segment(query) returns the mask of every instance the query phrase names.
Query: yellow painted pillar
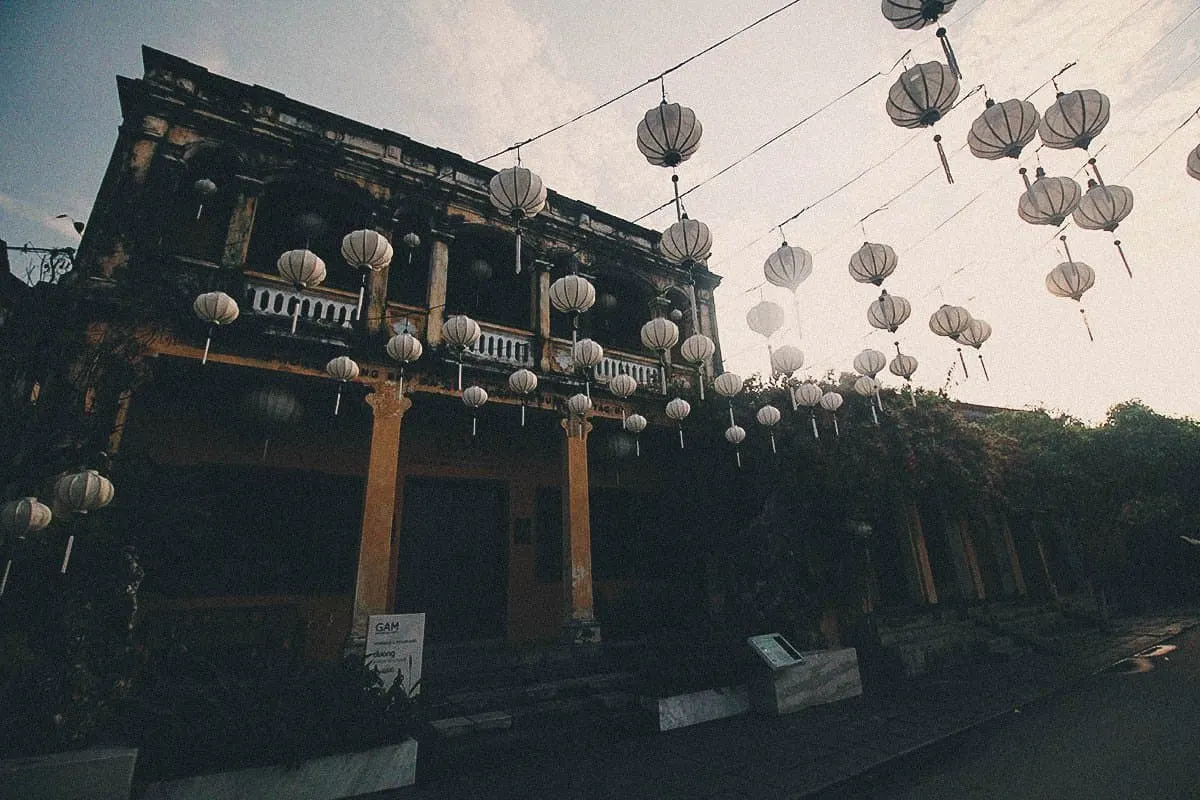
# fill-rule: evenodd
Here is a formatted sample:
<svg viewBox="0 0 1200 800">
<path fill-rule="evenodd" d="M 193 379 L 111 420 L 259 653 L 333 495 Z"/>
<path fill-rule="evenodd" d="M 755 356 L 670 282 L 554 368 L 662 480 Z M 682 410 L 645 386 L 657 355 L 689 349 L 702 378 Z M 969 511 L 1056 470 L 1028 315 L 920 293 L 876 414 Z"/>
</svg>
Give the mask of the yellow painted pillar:
<svg viewBox="0 0 1200 800">
<path fill-rule="evenodd" d="M 925 601 L 930 604 L 938 604 L 937 590 L 933 578 L 923 529 L 919 513 L 914 504 L 909 504 L 907 510 L 908 530 L 912 557 L 916 566 L 919 580 Z"/>
<path fill-rule="evenodd" d="M 593 426 L 587 418 L 572 415 L 561 422 L 566 435 L 564 453 L 563 517 L 564 531 L 564 583 L 566 598 L 565 634 L 571 643 L 592 643 L 600 641 L 600 629 L 594 614 L 590 530 L 590 513 L 587 440 Z"/>
<path fill-rule="evenodd" d="M 1006 517 L 1001 517 L 1003 542 L 1007 552 L 1009 563 L 1011 567 L 1016 589 L 1018 595 L 1023 596 L 1027 595 L 1027 587 L 1023 575 L 1023 571 L 1009 524 Z"/>
<path fill-rule="evenodd" d="M 238 174 L 235 178 L 238 189 L 238 193 L 228 227 L 221 263 L 224 268 L 239 269 L 245 268 L 251 235 L 253 230 L 258 197 L 263 187 L 262 181 Z M 259 265 L 262 272 L 270 272 L 270 265 Z"/>
<path fill-rule="evenodd" d="M 430 249 L 427 300 L 428 313 L 426 331 L 426 342 L 430 348 L 435 348 L 441 344 L 441 330 L 445 317 L 445 306 L 447 290 L 449 258 L 449 243 L 454 237 L 446 232 L 433 231 Z"/>
<path fill-rule="evenodd" d="M 392 262 L 377 271 L 368 271 L 366 279 L 362 315 L 363 328 L 373 334 L 384 332 L 390 334 L 389 321 L 387 311 L 387 298 L 390 270 L 395 258 Z M 379 234 L 390 240 L 389 232 L 381 228 L 375 228 Z"/>
<path fill-rule="evenodd" d="M 537 359 L 541 372 L 550 372 L 552 368 L 553 345 L 551 335 L 551 304 L 550 299 L 551 271 L 552 263 L 540 259 L 534 262 L 537 270 L 536 293 L 536 340 L 539 345 L 539 352 L 533 354 Z"/>
<path fill-rule="evenodd" d="M 369 615 L 389 613 L 391 609 L 394 544 L 393 525 L 395 514 L 400 436 L 403 415 L 411 406 L 411 399 L 400 395 L 397 382 L 386 381 L 375 386 L 365 400 L 373 411 L 373 424 L 368 464 L 357 571 L 351 639 L 352 646 L 364 646 Z"/>
<path fill-rule="evenodd" d="M 976 598 L 982 600 L 986 598 L 986 590 L 978 560 L 978 555 L 975 545 L 973 536 L 965 519 L 961 518 L 957 521 L 963 546 L 965 560 L 972 582 Z"/>
</svg>

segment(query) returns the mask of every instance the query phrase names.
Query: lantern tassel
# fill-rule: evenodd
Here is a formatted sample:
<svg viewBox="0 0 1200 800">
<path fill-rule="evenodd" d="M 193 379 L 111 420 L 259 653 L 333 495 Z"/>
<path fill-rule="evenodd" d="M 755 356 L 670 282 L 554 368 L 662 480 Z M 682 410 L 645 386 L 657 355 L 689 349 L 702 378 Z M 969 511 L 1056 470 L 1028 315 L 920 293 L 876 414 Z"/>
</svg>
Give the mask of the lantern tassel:
<svg viewBox="0 0 1200 800">
<path fill-rule="evenodd" d="M 6 561 L 6 566 L 2 578 L 0 578 L 0 598 L 2 598 L 6 588 L 11 568 L 13 562 L 11 558 Z"/>
<path fill-rule="evenodd" d="M 684 441 L 682 425 L 679 425 L 679 434 L 680 450 L 684 449 Z"/>
<path fill-rule="evenodd" d="M 1086 314 L 1085 310 L 1081 308 L 1080 311 L 1083 321 L 1089 337 L 1090 341 L 1094 342 L 1094 337 L 1088 320 Z"/>
<path fill-rule="evenodd" d="M 462 385 L 463 365 L 460 357 L 458 364 L 457 377 L 457 386 L 459 391 L 462 392 Z"/>
<path fill-rule="evenodd" d="M 934 139 L 942 166 L 948 183 L 953 185 L 954 181 L 942 143 L 942 136 L 939 134 L 934 136 Z"/>
<path fill-rule="evenodd" d="M 477 418 L 473 414 L 472 419 L 472 438 L 475 438 L 477 431 Z"/>
<path fill-rule="evenodd" d="M 212 326 L 210 325 L 209 327 L 202 359 L 202 366 L 206 365 L 211 343 L 212 333 Z"/>
<path fill-rule="evenodd" d="M 798 400 L 797 402 L 795 391 L 793 387 L 789 386 L 789 395 L 790 395 L 793 408 L 793 412 L 798 411 Z"/>
<path fill-rule="evenodd" d="M 526 422 L 526 406 L 522 400 L 521 407 L 521 426 L 525 428 Z"/>
<path fill-rule="evenodd" d="M 515 274 L 520 274 L 522 270 L 521 255 L 521 230 L 519 222 L 516 227 L 515 246 Z"/>
<path fill-rule="evenodd" d="M 879 411 L 883 411 L 882 401 L 881 398 L 880 393 L 877 388 L 874 396 L 876 403 L 878 407 Z"/>
<path fill-rule="evenodd" d="M 402 365 L 400 372 L 398 391 L 401 398 L 404 394 L 404 379 L 405 375 L 403 366 Z"/>
<path fill-rule="evenodd" d="M 819 439 L 819 431 L 817 423 L 815 418 L 815 414 L 810 414 L 810 418 L 814 439 Z M 872 405 L 873 414 L 874 413 L 874 409 Z"/>
<path fill-rule="evenodd" d="M 910 381 L 908 385 L 912 407 L 915 409 L 917 406 L 915 398 L 915 392 Z"/>
<path fill-rule="evenodd" d="M 949 67 L 956 77 L 961 80 L 963 76 L 959 67 L 954 51 L 950 42 L 945 28 L 939 28 L 936 33 L 941 42 L 947 61 Z"/>
<path fill-rule="evenodd" d="M 776 443 L 774 435 L 772 431 L 769 435 L 772 451 L 773 454 L 777 455 L 777 450 Z"/>
<path fill-rule="evenodd" d="M 735 449 L 735 454 L 737 466 L 741 470 L 742 464 L 740 454 L 740 449 Z"/>
<path fill-rule="evenodd" d="M 635 452 L 636 456 L 640 458 L 640 437 L 635 437 Z"/>
<path fill-rule="evenodd" d="M 667 394 L 667 387 L 666 368 L 665 357 L 660 357 L 660 373 L 662 393 L 665 397 Z"/>
<path fill-rule="evenodd" d="M 1132 279 L 1132 272 L 1128 261 L 1121 245 L 1121 242 L 1118 238 L 1114 243 L 1124 265 L 1127 271 L 1128 276 Z"/>
<path fill-rule="evenodd" d="M 68 539 L 60 572 L 60 574 L 65 574 L 68 568 L 69 562 L 73 547 L 74 538 L 74 534 L 71 534 Z"/>
<path fill-rule="evenodd" d="M 801 313 L 800 306 L 797 294 L 793 293 L 793 300 L 794 312 L 796 316 L 796 334 L 797 338 L 802 338 L 801 317 Z"/>
<path fill-rule="evenodd" d="M 623 405 L 621 409 L 622 421 L 622 428 L 626 427 L 625 426 L 626 420 L 626 410 Z"/>
<path fill-rule="evenodd" d="M 358 295 L 358 297 L 355 314 L 355 320 L 361 320 L 362 316 L 362 309 L 365 292 L 365 274 L 364 274 Z"/>
<path fill-rule="evenodd" d="M 969 374 L 962 351 L 961 347 L 957 348 L 957 349 L 961 364 L 963 368 L 964 372 L 964 378 L 969 378 Z"/>
<path fill-rule="evenodd" d="M 338 416 L 340 409 L 340 403 L 342 395 L 342 391 L 343 383 L 339 383 L 335 403 L 334 416 Z"/>
<path fill-rule="evenodd" d="M 876 410 L 872 403 L 871 408 L 874 423 L 877 427 L 880 425 Z"/>
<path fill-rule="evenodd" d="M 697 369 L 699 388 L 699 397 L 701 401 L 705 401 L 705 372 L 704 365 L 702 362 L 697 365 Z"/>
<path fill-rule="evenodd" d="M 986 365 L 981 353 L 978 356 L 986 381 L 990 382 L 990 377 L 986 368 Z"/>
<path fill-rule="evenodd" d="M 833 423 L 835 431 L 835 436 L 840 438 L 840 430 L 838 420 L 835 414 L 833 417 Z"/>
<path fill-rule="evenodd" d="M 291 329 L 292 334 L 296 334 L 299 313 L 300 309 L 300 303 L 299 298 L 296 298 L 293 310 Z"/>
<path fill-rule="evenodd" d="M 729 402 L 729 411 L 730 423 L 731 427 L 736 426 L 736 423 L 734 415 L 733 404 L 732 398 Z"/>
<path fill-rule="evenodd" d="M 202 213 L 204 204 L 201 202 L 198 207 L 198 209 L 195 220 L 200 220 Z"/>
<path fill-rule="evenodd" d="M 264 441 L 261 460 L 265 462 L 267 458 L 270 440 L 268 436 Z"/>
</svg>

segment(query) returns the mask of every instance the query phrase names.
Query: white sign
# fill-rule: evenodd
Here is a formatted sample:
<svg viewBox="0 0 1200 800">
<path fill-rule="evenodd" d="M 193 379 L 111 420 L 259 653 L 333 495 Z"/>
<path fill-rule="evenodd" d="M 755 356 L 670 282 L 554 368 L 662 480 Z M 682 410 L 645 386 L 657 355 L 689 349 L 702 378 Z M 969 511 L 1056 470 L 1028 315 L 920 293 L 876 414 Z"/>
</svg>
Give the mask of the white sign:
<svg viewBox="0 0 1200 800">
<path fill-rule="evenodd" d="M 804 661 L 803 656 L 781 635 L 776 633 L 748 637 L 747 641 L 761 658 L 774 670 Z"/>
<path fill-rule="evenodd" d="M 410 697 L 420 692 L 419 682 L 421 678 L 425 613 L 414 614 L 370 615 L 366 644 L 365 663 L 376 670 L 382 679 L 385 690 L 390 688 L 398 678 L 401 682 L 401 686 Z"/>
</svg>

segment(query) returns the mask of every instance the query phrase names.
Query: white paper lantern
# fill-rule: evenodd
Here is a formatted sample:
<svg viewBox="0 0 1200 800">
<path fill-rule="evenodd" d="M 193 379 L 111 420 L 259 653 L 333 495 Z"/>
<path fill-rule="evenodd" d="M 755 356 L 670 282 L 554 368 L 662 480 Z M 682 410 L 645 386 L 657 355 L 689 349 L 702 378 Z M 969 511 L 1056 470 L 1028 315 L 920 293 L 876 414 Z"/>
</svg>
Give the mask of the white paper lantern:
<svg viewBox="0 0 1200 800">
<path fill-rule="evenodd" d="M 576 342 L 572 349 L 572 357 L 576 364 L 583 367 L 593 367 L 600 363 L 604 357 L 604 350 L 598 343 L 591 339 L 584 338 Z"/>
<path fill-rule="evenodd" d="M 813 259 L 811 254 L 803 248 L 790 246 L 785 242 L 765 260 L 763 270 L 767 281 L 774 285 L 795 292 L 801 284 L 813 273 Z"/>
<path fill-rule="evenodd" d="M 566 404 L 569 415 L 582 417 L 589 413 L 592 409 L 593 405 L 589 396 L 582 393 L 578 393 L 568 398 Z"/>
<path fill-rule="evenodd" d="M 984 112 L 974 121 L 968 134 L 968 145 L 973 155 L 982 159 L 995 160 L 1007 157 L 1018 158 L 1024 148 L 1037 134 L 1040 116 L 1032 103 L 1023 100 L 1011 99 L 998 104 L 989 99 Z"/>
<path fill-rule="evenodd" d="M 898 329 L 911 315 L 911 306 L 908 300 L 900 296 L 890 295 L 884 290 L 879 298 L 871 304 L 868 310 L 868 321 L 873 327 L 895 333 Z"/>
<path fill-rule="evenodd" d="M 960 90 L 957 69 L 935 61 L 917 64 L 905 71 L 890 88 L 885 108 L 894 125 L 910 129 L 933 126 L 952 109 Z M 948 183 L 954 183 L 939 134 L 934 139 Z M 947 55 L 952 54 L 947 45 Z"/>
<path fill-rule="evenodd" d="M 615 376 L 609 381 L 608 386 L 609 390 L 616 396 L 622 399 L 626 399 L 634 394 L 638 387 L 638 382 L 630 374 L 622 373 Z"/>
<path fill-rule="evenodd" d="M 1094 138 L 1100 134 L 1108 123 L 1110 115 L 1110 101 L 1105 95 L 1095 89 L 1084 89 L 1065 93 L 1059 93 L 1054 103 L 1043 114 L 1038 130 L 1044 144 L 1053 149 L 1087 149 Z"/>
<path fill-rule="evenodd" d="M 909 380 L 918 368 L 918 362 L 916 358 L 910 355 L 898 353 L 888 365 L 889 371 L 896 376 Z"/>
<path fill-rule="evenodd" d="M 282 253 L 277 262 L 277 269 L 281 277 L 300 289 L 310 288 L 320 285 L 326 277 L 326 267 L 324 261 L 315 254 L 306 249 L 294 249 Z"/>
<path fill-rule="evenodd" d="M 725 430 L 724 435 L 725 439 L 735 447 L 735 454 L 737 465 L 741 469 L 740 445 L 745 439 L 747 434 L 744 428 L 734 424 Z"/>
<path fill-rule="evenodd" d="M 937 21 L 940 16 L 949 11 L 955 4 L 956 0 L 882 0 L 882 12 L 885 18 L 897 28 L 917 30 Z"/>
<path fill-rule="evenodd" d="M 820 387 L 813 383 L 803 383 L 796 387 L 792 392 L 796 405 L 803 407 L 812 408 L 818 405 L 821 401 L 823 393 Z"/>
<path fill-rule="evenodd" d="M 714 388 L 722 397 L 731 398 L 740 393 L 744 385 L 743 379 L 739 376 L 731 372 L 725 372 L 718 376 L 714 381 Z"/>
<path fill-rule="evenodd" d="M 340 356 L 332 359 L 325 365 L 326 373 L 339 382 L 337 397 L 335 404 L 334 415 L 338 415 L 340 410 L 340 402 L 343 388 L 346 382 L 354 380 L 360 375 L 359 365 L 354 360 L 347 356 Z"/>
<path fill-rule="evenodd" d="M 389 265 L 393 256 L 393 247 L 384 236 L 376 231 L 368 229 L 355 230 L 343 237 L 340 250 L 343 259 L 350 267 L 378 272 Z"/>
<path fill-rule="evenodd" d="M 1027 188 L 1018 201 L 1018 215 L 1022 220 L 1031 224 L 1058 226 L 1077 208 L 1082 196 L 1082 191 L 1078 183 L 1071 177 L 1047 177 L 1043 168 L 1038 167 L 1036 171 L 1036 180 L 1031 184 L 1028 180 L 1024 167 L 1019 171 Z"/>
<path fill-rule="evenodd" d="M 790 377 L 804 365 L 804 354 L 799 348 L 789 345 L 783 345 L 772 352 L 770 357 L 772 369 L 775 373 Z"/>
<path fill-rule="evenodd" d="M 209 325 L 202 361 L 202 365 L 206 364 L 211 342 L 214 327 L 230 324 L 238 319 L 240 311 L 238 305 L 234 299 L 224 292 L 216 291 L 199 294 L 192 305 L 197 317 Z"/>
<path fill-rule="evenodd" d="M 688 266 L 703 262 L 711 255 L 712 239 L 708 226 L 697 220 L 693 220 L 684 215 L 680 220 L 672 224 L 663 232 L 659 244 L 660 251 L 665 258 L 673 263 Z"/>
<path fill-rule="evenodd" d="M 1084 293 L 1094 286 L 1095 280 L 1095 274 L 1091 267 L 1082 262 L 1071 261 L 1058 264 L 1047 276 L 1046 281 L 1047 289 L 1055 296 L 1080 301 Z"/>
<path fill-rule="evenodd" d="M 665 413 L 670 419 L 679 423 L 679 436 L 680 448 L 684 449 L 684 443 L 682 425 L 683 420 L 690 414 L 691 408 L 689 403 L 681 398 L 674 398 L 666 404 Z"/>
<path fill-rule="evenodd" d="M 423 345 L 417 337 L 407 332 L 404 332 L 393 336 L 389 339 L 385 347 L 387 355 L 394 360 L 403 364 L 411 363 L 419 359 L 423 353 Z"/>
<path fill-rule="evenodd" d="M 840 437 L 840 429 L 836 414 L 843 404 L 844 400 L 841 394 L 836 392 L 831 391 L 826 393 L 821 397 L 820 406 L 831 414 L 835 432 L 835 436 Z"/>
<path fill-rule="evenodd" d="M 1089 188 L 1080 200 L 1072 215 L 1075 224 L 1081 228 L 1091 230 L 1115 231 L 1121 221 L 1127 218 L 1132 211 L 1134 202 L 1133 193 L 1126 187 L 1109 184 L 1100 185 L 1093 180 L 1088 180 Z"/>
<path fill-rule="evenodd" d="M 481 387 L 473 384 L 462 391 L 462 401 L 472 414 L 472 439 L 477 435 L 477 416 L 478 412 L 487 402 L 489 398 L 488 393 Z"/>
<path fill-rule="evenodd" d="M 849 260 L 849 272 L 854 280 L 861 283 L 870 283 L 878 286 L 895 271 L 898 265 L 898 257 L 894 249 L 889 245 L 869 242 L 865 242 Z"/>
<path fill-rule="evenodd" d="M 518 275 L 521 271 L 521 221 L 535 216 L 545 208 L 547 200 L 547 191 L 540 177 L 531 171 L 519 166 L 503 169 L 489 181 L 489 198 L 493 206 L 515 223 L 515 271 Z"/>
<path fill-rule="evenodd" d="M 973 317 L 967 328 L 956 337 L 959 343 L 979 349 L 990 337 L 992 333 L 992 329 L 989 323 L 981 319 Z"/>
<path fill-rule="evenodd" d="M 782 328 L 784 323 L 784 312 L 780 306 L 772 302 L 764 300 L 752 307 L 747 313 L 746 317 L 747 323 L 751 330 L 769 339 L 772 336 Z"/>
<path fill-rule="evenodd" d="M 454 315 L 444 322 L 442 328 L 443 340 L 452 348 L 459 350 L 466 350 L 475 344 L 481 336 L 480 326 L 471 318 L 465 315 Z"/>
<path fill-rule="evenodd" d="M 674 347 L 678 341 L 679 333 L 678 325 L 665 318 L 659 317 L 646 322 L 641 329 L 641 340 L 646 347 L 662 354 Z"/>
<path fill-rule="evenodd" d="M 648 422 L 644 416 L 635 413 L 630 415 L 622 421 L 623 426 L 625 430 L 634 435 L 635 439 L 635 453 L 640 458 L 640 433 L 646 429 Z"/>
<path fill-rule="evenodd" d="M 885 368 L 887 361 L 886 357 L 882 352 L 868 348 L 860 352 L 854 359 L 853 364 L 854 369 L 861 375 L 867 376 L 872 378 Z"/>
<path fill-rule="evenodd" d="M 971 317 L 968 311 L 963 307 L 944 304 L 930 317 L 929 324 L 930 330 L 937 335 L 953 338 L 957 336 L 965 330 L 970 323 Z"/>
<path fill-rule="evenodd" d="M 526 396 L 536 391 L 538 384 L 538 380 L 537 375 L 530 370 L 522 368 L 510 374 L 507 382 L 510 390 L 519 395 Z"/>
<path fill-rule="evenodd" d="M 879 391 L 879 383 L 873 377 L 864 375 L 858 378 L 855 382 L 854 387 L 855 392 L 861 396 L 866 397 L 874 397 Z"/>
<path fill-rule="evenodd" d="M 705 335 L 696 333 L 685 339 L 680 348 L 681 355 L 686 362 L 695 365 L 701 365 L 715 354 L 715 344 L 712 339 Z"/>
<path fill-rule="evenodd" d="M 51 508 L 34 497 L 26 497 L 5 503 L 0 509 L 0 546 L 7 546 L 11 556 L 7 559 L 0 581 L 0 598 L 2 598 L 10 576 L 13 560 L 11 554 L 14 548 L 14 542 L 22 540 L 30 534 L 38 532 L 46 528 L 52 520 Z"/>
<path fill-rule="evenodd" d="M 692 109 L 673 103 L 664 102 L 647 111 L 637 128 L 637 146 L 650 164 L 662 167 L 674 167 L 691 157 L 698 149 L 702 133 L 702 127 Z"/>
<path fill-rule="evenodd" d="M 772 452 L 777 453 L 776 443 L 774 436 L 773 429 L 781 420 L 782 416 L 778 408 L 771 405 L 765 405 L 756 412 L 756 420 L 759 424 L 768 429 Z"/>
<path fill-rule="evenodd" d="M 596 303 L 596 292 L 592 283 L 582 276 L 570 274 L 556 280 L 550 285 L 549 296 L 551 304 L 558 312 L 570 314 L 572 319 L 573 339 L 578 326 L 578 315 L 586 312 Z"/>
<path fill-rule="evenodd" d="M 1200 144 L 1197 147 L 1190 151 L 1187 158 L 1185 167 L 1187 174 L 1195 179 L 1200 180 Z"/>
</svg>

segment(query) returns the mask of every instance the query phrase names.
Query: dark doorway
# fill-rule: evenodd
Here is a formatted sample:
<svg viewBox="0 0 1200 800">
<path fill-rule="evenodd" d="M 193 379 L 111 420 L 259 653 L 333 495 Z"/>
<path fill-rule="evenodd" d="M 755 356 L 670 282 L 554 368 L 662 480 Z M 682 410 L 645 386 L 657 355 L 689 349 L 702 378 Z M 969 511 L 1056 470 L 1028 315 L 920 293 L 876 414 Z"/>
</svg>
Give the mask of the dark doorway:
<svg viewBox="0 0 1200 800">
<path fill-rule="evenodd" d="M 505 632 L 507 575 L 508 501 L 506 486 L 497 483 L 431 478 L 409 478 L 405 482 L 403 512 L 398 558 L 397 611 L 401 613 L 426 612 L 426 639 L 437 642 L 500 638 Z"/>
</svg>

